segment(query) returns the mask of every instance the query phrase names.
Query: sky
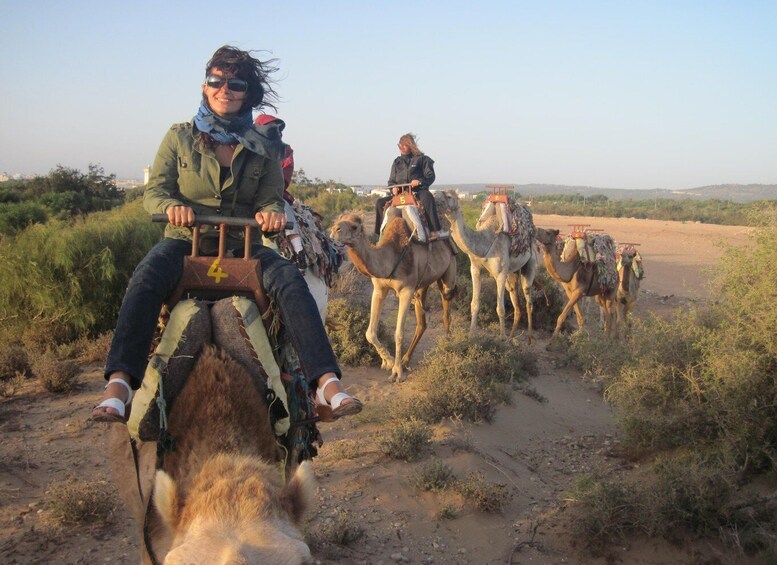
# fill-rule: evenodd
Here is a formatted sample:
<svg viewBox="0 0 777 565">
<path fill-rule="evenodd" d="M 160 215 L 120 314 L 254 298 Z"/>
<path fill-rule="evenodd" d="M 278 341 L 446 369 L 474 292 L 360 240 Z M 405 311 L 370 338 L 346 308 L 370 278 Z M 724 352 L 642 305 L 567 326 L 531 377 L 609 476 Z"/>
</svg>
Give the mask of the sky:
<svg viewBox="0 0 777 565">
<path fill-rule="evenodd" d="M 276 114 L 287 122 L 284 139 L 294 148 L 296 165 L 309 177 L 355 185 L 385 185 L 401 134 L 416 133 L 420 148 L 434 160 L 439 188 L 469 183 L 524 184 L 535 183 L 635 189 L 682 189 L 715 184 L 777 184 L 777 2 L 744 0 L 564 1 L 297 1 L 281 2 L 233 1 L 0 0 L 0 76 L 11 80 L 0 99 L 0 172 L 44 175 L 59 165 L 86 171 L 91 162 L 120 179 L 142 179 L 170 125 L 191 120 L 200 102 L 205 63 L 219 46 L 229 44 L 277 60 L 276 89 L 281 98 Z"/>
</svg>

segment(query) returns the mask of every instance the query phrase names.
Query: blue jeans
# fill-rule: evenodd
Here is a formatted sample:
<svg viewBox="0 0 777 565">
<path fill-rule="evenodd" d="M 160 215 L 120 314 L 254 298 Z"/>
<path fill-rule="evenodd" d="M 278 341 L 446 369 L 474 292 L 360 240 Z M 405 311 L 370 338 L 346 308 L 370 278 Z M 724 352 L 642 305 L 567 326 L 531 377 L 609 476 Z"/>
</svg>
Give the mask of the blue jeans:
<svg viewBox="0 0 777 565">
<path fill-rule="evenodd" d="M 185 256 L 191 254 L 191 242 L 173 239 L 164 239 L 153 247 L 136 268 L 130 281 L 122 303 L 105 370 L 106 379 L 115 371 L 124 371 L 130 374 L 132 389 L 138 388 L 145 372 L 150 347 L 162 304 L 175 288 L 182 275 Z M 333 372 L 340 378 L 341 373 L 313 298 L 298 268 L 271 249 L 256 245 L 252 250 L 252 256 L 261 260 L 262 282 L 265 290 L 279 308 L 284 327 L 298 355 L 303 373 L 311 384 L 326 372 Z"/>
</svg>

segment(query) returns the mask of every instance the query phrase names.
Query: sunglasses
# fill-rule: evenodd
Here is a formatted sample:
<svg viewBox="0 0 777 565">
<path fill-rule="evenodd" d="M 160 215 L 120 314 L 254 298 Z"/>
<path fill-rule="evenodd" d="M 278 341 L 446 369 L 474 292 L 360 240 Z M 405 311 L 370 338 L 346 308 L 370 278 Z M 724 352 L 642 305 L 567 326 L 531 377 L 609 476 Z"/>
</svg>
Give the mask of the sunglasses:
<svg viewBox="0 0 777 565">
<path fill-rule="evenodd" d="M 225 83 L 230 91 L 237 92 L 246 92 L 248 89 L 248 81 L 238 78 L 227 78 L 215 75 L 208 75 L 204 83 L 209 87 L 216 89 L 221 89 Z"/>
</svg>

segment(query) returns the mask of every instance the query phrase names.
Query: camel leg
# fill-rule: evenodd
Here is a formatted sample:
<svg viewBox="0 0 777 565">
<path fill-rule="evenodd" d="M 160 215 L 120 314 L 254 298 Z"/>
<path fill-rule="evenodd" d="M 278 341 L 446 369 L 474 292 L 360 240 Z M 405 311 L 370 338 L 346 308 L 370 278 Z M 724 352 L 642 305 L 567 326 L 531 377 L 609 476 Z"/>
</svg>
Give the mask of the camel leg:
<svg viewBox="0 0 777 565">
<path fill-rule="evenodd" d="M 479 300 L 481 288 L 481 278 L 480 267 L 472 263 L 471 266 L 472 293 L 471 308 L 471 319 L 470 334 L 471 336 L 475 334 L 477 327 L 477 319 L 479 311 Z"/>
<path fill-rule="evenodd" d="M 580 317 L 579 321 L 582 321 L 582 315 L 577 307 L 577 304 L 583 294 L 582 290 L 571 291 L 567 289 L 568 301 L 557 319 L 557 323 L 553 333 L 551 339 L 557 337 L 569 313 L 573 308 L 577 308 L 575 311 Z M 582 324 L 580 328 L 582 330 Z"/>
<path fill-rule="evenodd" d="M 444 276 L 436 282 L 440 291 L 443 311 L 443 320 L 446 334 L 450 334 L 451 308 L 451 304 L 457 290 L 456 285 L 456 266 L 455 259 L 452 259 Z"/>
<path fill-rule="evenodd" d="M 422 305 L 425 303 L 428 287 L 424 289 L 420 289 L 416 292 L 414 304 L 416 319 L 416 331 L 407 351 L 406 351 L 402 357 L 402 364 L 404 368 L 408 367 L 410 359 L 427 326 L 426 321 L 426 314 L 425 309 Z M 421 305 L 419 308 L 419 302 Z"/>
<path fill-rule="evenodd" d="M 405 319 L 415 291 L 411 288 L 403 288 L 399 294 L 399 302 L 396 327 L 394 336 L 395 340 L 395 353 L 392 371 L 390 379 L 396 382 L 401 382 L 405 380 L 404 371 L 402 361 L 402 347 Z M 421 303 L 416 305 L 416 308 L 420 307 L 423 311 L 423 305 L 422 301 L 416 301 Z"/>
<path fill-rule="evenodd" d="M 614 301 L 606 298 L 600 295 L 596 295 L 596 301 L 604 313 L 604 331 L 606 335 L 610 335 L 612 331 L 612 324 Z M 615 336 L 617 336 L 617 320 L 616 322 Z"/>
<path fill-rule="evenodd" d="M 533 337 L 533 304 L 531 296 L 531 291 L 535 278 L 537 270 L 537 260 L 536 256 L 533 252 L 530 258 L 521 270 L 521 284 L 526 304 L 527 326 L 527 335 L 528 343 L 531 344 Z M 518 311 L 516 307 L 516 312 Z"/>
<path fill-rule="evenodd" d="M 371 300 L 370 319 L 368 327 L 365 336 L 368 342 L 374 346 L 382 361 L 381 368 L 385 369 L 389 369 L 393 366 L 393 361 L 388 351 L 379 340 L 377 331 L 380 317 L 389 288 L 379 288 L 373 280 L 373 291 Z"/>
<path fill-rule="evenodd" d="M 521 316 L 519 301 L 517 290 L 517 280 L 518 276 L 517 273 L 511 273 L 507 278 L 506 284 L 505 288 L 510 297 L 510 299 L 514 309 L 514 315 L 510 333 L 509 334 L 508 339 L 513 337 L 518 326 Z"/>
<path fill-rule="evenodd" d="M 498 316 L 500 329 L 500 337 L 505 337 L 505 312 L 504 297 L 507 277 L 507 273 L 501 273 L 495 278 L 497 295 L 496 300 L 496 311 Z"/>
</svg>

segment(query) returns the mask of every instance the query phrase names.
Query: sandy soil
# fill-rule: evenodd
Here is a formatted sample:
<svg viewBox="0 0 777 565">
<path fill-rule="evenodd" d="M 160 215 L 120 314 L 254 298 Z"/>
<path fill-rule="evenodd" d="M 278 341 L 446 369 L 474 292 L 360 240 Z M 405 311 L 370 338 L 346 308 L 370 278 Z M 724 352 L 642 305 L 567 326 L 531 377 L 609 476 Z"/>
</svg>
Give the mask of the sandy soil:
<svg viewBox="0 0 777 565">
<path fill-rule="evenodd" d="M 559 366 L 557 354 L 545 351 L 546 335 L 533 346 L 540 359 L 540 373 L 530 384 L 548 401 L 543 403 L 516 392 L 511 405 L 500 408 L 493 423 L 474 425 L 449 423 L 436 427 L 430 453 L 445 460 L 461 478 L 471 471 L 481 471 L 488 480 L 505 484 L 511 497 L 501 514 L 482 514 L 453 495 L 419 494 L 410 483 L 409 476 L 418 465 L 387 460 L 379 454 L 374 437 L 380 432 L 379 414 L 403 385 L 391 385 L 379 368 L 344 368 L 344 377 L 351 392 L 365 400 L 367 408 L 361 416 L 321 427 L 325 443 L 314 463 L 319 481 L 319 506 L 311 512 L 308 530 L 313 532 L 344 511 L 364 530 L 362 537 L 347 547 L 317 545 L 313 551 L 319 563 L 437 563 L 460 564 L 505 563 L 612 563 L 635 564 L 680 563 L 750 563 L 746 558 L 718 545 L 712 540 L 677 547 L 655 540 L 636 539 L 614 545 L 605 554 L 593 558 L 571 534 L 562 497 L 577 476 L 596 470 L 607 473 L 631 473 L 635 464 L 618 457 L 618 430 L 598 387 L 570 369 Z M 99 525 L 59 528 L 52 525 L 45 503 L 47 486 L 57 481 L 112 481 L 104 450 L 106 428 L 86 421 L 102 390 L 100 366 L 85 367 L 79 387 L 69 395 L 54 395 L 43 391 L 38 382 L 31 379 L 17 395 L 0 403 L 0 563 L 136 563 L 139 546 L 133 523 L 115 498 L 117 508 L 111 520 Z M 620 241 L 639 242 L 647 275 L 636 311 L 668 311 L 682 303 L 707 297 L 705 269 L 714 268 L 721 252 L 714 242 L 745 243 L 748 228 L 642 220 L 534 216 L 537 225 L 568 230 L 568 223 L 586 223 L 606 231 Z M 430 330 L 421 342 L 415 361 L 441 337 L 439 312 L 431 312 Z M 457 509 L 453 519 L 439 519 L 438 514 L 445 505 Z"/>
</svg>

